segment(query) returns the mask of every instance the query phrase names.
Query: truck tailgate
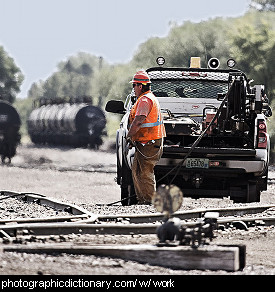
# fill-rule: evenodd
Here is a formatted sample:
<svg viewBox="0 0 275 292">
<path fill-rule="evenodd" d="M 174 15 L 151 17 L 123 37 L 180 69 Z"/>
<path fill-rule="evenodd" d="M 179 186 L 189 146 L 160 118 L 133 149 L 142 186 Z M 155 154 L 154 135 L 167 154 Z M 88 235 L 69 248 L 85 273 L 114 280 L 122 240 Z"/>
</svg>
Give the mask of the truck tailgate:
<svg viewBox="0 0 275 292">
<path fill-rule="evenodd" d="M 201 147 L 197 147 L 193 150 L 191 155 L 201 155 L 205 156 L 209 155 L 213 156 L 220 156 L 218 155 L 225 156 L 232 156 L 232 155 L 236 156 L 251 157 L 255 157 L 256 155 L 256 150 L 254 149 L 231 148 L 215 148 Z M 188 153 L 191 148 L 192 147 L 181 147 L 169 146 L 165 145 L 163 151 L 163 157 L 170 154 L 176 155 L 174 154 L 184 154 Z"/>
</svg>

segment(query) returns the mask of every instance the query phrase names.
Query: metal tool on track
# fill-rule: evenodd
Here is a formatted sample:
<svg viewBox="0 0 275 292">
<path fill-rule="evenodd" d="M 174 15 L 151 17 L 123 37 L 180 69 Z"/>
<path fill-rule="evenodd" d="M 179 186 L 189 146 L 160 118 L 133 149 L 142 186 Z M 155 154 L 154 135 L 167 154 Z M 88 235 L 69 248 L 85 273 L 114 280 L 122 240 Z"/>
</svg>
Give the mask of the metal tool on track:
<svg viewBox="0 0 275 292">
<path fill-rule="evenodd" d="M 183 195 L 179 188 L 173 185 L 169 186 L 165 185 L 161 185 L 157 190 L 154 196 L 152 201 L 155 208 L 160 212 L 164 213 L 164 223 L 157 228 L 157 233 L 159 240 L 159 246 L 172 245 L 190 245 L 194 248 L 197 248 L 202 245 L 206 244 L 214 238 L 214 230 L 217 229 L 217 221 L 219 216 L 219 212 L 207 212 L 203 218 L 199 218 L 196 225 L 193 227 L 184 226 L 179 218 L 170 216 L 175 212 L 181 207 L 183 200 Z"/>
</svg>

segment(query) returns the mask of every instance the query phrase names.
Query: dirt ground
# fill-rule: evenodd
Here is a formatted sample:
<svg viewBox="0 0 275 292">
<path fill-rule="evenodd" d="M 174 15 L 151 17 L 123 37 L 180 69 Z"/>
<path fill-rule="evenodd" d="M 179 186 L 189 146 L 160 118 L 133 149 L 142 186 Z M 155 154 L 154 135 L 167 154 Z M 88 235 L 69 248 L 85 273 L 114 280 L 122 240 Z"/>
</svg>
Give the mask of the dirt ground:
<svg viewBox="0 0 275 292">
<path fill-rule="evenodd" d="M 101 207 L 95 207 L 96 204 L 106 204 L 120 200 L 120 189 L 114 179 L 116 175 L 116 158 L 115 153 L 107 141 L 100 150 L 38 147 L 31 144 L 20 145 L 17 150 L 17 154 L 13 159 L 11 165 L 0 165 L 0 190 L 10 190 L 18 192 L 31 192 L 38 193 L 67 202 L 86 207 L 97 211 Z M 185 271 L 153 266 L 118 259 L 100 258 L 93 256 L 82 256 L 64 255 L 58 256 L 32 255 L 0 252 L 0 274 L 17 275 L 32 275 L 36 274 L 67 275 L 101 274 L 106 275 L 184 275 L 219 274 L 232 274 L 223 271 L 216 272 L 206 271 Z M 275 250 L 274 246 L 275 226 L 266 227 L 260 226 L 247 230 L 226 230 L 218 232 L 213 244 L 245 244 L 247 248 L 246 266 L 244 270 L 233 274 L 257 274 L 275 274 Z M 232 201 L 227 198 L 221 199 L 203 199 L 195 200 L 188 198 L 184 198 L 183 209 L 190 209 L 204 207 L 225 207 L 234 205 Z M 275 204 L 275 185 L 270 181 L 268 190 L 262 193 L 261 202 L 256 204 Z M 135 212 L 133 206 L 125 211 L 141 213 L 146 212 L 137 205 Z M 275 179 L 275 172 L 271 166 L 269 176 Z M 135 238 L 136 243 L 147 239 L 141 236 Z M 154 212 L 151 205 L 149 212 Z M 119 212 L 113 207 L 113 212 Z M 66 262 L 66 269 L 63 268 Z"/>
</svg>

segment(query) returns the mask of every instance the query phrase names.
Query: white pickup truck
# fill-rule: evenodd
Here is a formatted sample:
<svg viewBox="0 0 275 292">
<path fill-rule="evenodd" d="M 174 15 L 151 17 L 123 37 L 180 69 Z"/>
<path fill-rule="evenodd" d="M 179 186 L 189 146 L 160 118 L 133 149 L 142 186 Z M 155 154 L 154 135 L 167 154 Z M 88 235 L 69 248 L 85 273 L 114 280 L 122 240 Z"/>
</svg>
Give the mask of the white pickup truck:
<svg viewBox="0 0 275 292">
<path fill-rule="evenodd" d="M 272 115 L 264 89 L 263 85 L 250 86 L 251 82 L 242 71 L 233 69 L 234 63 L 232 59 L 228 61 L 228 69 L 219 69 L 219 59 L 211 59 L 208 64 L 208 68 L 202 68 L 197 64 L 188 68 L 172 68 L 163 66 L 164 58 L 157 58 L 162 61 L 161 66 L 147 69 L 151 82 L 151 90 L 157 97 L 161 107 L 167 134 L 164 143 L 164 148 L 162 157 L 155 168 L 155 173 L 157 184 L 176 185 L 182 190 L 184 196 L 196 198 L 207 197 L 218 198 L 229 197 L 235 202 L 254 202 L 259 201 L 261 192 L 267 189 L 267 183 L 270 143 L 267 129 L 266 118 Z M 131 167 L 135 149 L 128 150 L 125 138 L 127 133 L 128 119 L 129 113 L 136 99 L 132 90 L 125 102 L 118 100 L 111 100 L 106 105 L 106 111 L 123 115 L 116 137 L 117 159 L 117 182 L 121 187 L 121 197 L 123 205 L 130 205 L 136 203 L 131 173 Z M 200 61 L 196 57 L 194 61 Z"/>
</svg>

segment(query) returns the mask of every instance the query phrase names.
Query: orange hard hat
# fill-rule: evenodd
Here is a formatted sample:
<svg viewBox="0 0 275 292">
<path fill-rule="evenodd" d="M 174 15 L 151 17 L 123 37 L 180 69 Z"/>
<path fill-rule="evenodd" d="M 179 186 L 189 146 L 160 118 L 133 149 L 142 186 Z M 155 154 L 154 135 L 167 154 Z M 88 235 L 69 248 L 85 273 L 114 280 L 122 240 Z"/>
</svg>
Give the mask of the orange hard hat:
<svg viewBox="0 0 275 292">
<path fill-rule="evenodd" d="M 146 71 L 142 70 L 140 71 L 139 71 L 134 75 L 133 80 L 130 81 L 130 83 L 140 83 L 145 85 L 149 83 L 151 83 L 149 76 Z"/>
</svg>

